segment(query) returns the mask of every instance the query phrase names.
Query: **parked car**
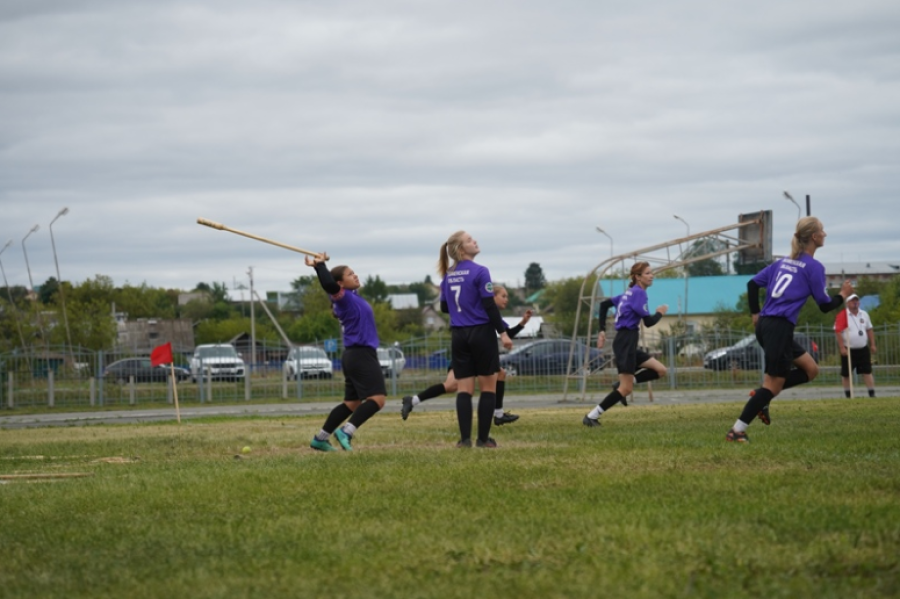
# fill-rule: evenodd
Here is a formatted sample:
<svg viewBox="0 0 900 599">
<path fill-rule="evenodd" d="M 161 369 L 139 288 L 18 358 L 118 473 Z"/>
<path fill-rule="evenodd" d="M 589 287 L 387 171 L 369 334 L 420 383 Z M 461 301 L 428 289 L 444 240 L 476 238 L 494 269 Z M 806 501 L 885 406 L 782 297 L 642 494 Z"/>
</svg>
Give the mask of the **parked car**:
<svg viewBox="0 0 900 599">
<path fill-rule="evenodd" d="M 152 366 L 150 358 L 137 357 L 118 360 L 105 367 L 103 371 L 103 377 L 114 381 L 119 384 L 123 384 L 129 381 L 132 376 L 135 382 L 165 382 L 171 372 L 169 364 L 164 365 Z M 174 369 L 176 380 L 181 381 L 190 378 L 190 373 L 187 369 L 175 366 Z"/>
<path fill-rule="evenodd" d="M 500 364 L 510 376 L 517 375 L 555 375 L 566 374 L 572 344 L 572 340 L 559 340 L 545 339 L 528 343 L 500 356 Z M 603 352 L 599 349 L 593 347 L 589 348 L 580 342 L 576 342 L 572 362 L 572 366 L 569 373 L 573 374 L 580 371 L 584 362 L 585 352 L 589 352 L 589 367 L 592 371 L 601 368 L 604 362 Z"/>
<path fill-rule="evenodd" d="M 245 364 L 233 346 L 229 344 L 204 344 L 196 347 L 190 363 L 190 371 L 193 382 L 198 382 L 200 377 L 216 380 L 243 380 L 245 375 Z"/>
<path fill-rule="evenodd" d="M 386 379 L 392 378 L 396 372 L 396 377 L 399 377 L 405 366 L 406 360 L 402 351 L 397 347 L 378 347 L 377 352 L 378 358 L 384 375 Z"/>
<path fill-rule="evenodd" d="M 754 334 L 745 337 L 732 346 L 715 349 L 707 353 L 704 357 L 704 368 L 720 371 L 735 368 L 746 370 L 760 370 L 763 366 L 763 351 Z M 794 338 L 813 358 L 817 363 L 819 360 L 819 349 L 817 344 L 803 333 L 794 332 Z"/>
<path fill-rule="evenodd" d="M 291 349 L 283 365 L 283 371 L 288 380 L 297 380 L 298 376 L 303 379 L 316 378 L 331 379 L 333 375 L 333 366 L 331 360 L 323 349 L 313 346 L 296 346 Z"/>
</svg>

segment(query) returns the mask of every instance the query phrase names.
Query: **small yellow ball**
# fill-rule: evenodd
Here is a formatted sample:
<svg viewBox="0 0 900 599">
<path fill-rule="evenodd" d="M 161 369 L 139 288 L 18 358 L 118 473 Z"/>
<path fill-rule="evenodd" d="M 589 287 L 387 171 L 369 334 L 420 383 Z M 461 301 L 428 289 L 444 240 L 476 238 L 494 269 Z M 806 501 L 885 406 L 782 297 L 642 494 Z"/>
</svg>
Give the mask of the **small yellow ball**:
<svg viewBox="0 0 900 599">
<path fill-rule="evenodd" d="M 242 453 L 245 454 L 249 454 L 251 451 L 251 447 L 249 446 L 244 446 L 242 449 Z"/>
</svg>

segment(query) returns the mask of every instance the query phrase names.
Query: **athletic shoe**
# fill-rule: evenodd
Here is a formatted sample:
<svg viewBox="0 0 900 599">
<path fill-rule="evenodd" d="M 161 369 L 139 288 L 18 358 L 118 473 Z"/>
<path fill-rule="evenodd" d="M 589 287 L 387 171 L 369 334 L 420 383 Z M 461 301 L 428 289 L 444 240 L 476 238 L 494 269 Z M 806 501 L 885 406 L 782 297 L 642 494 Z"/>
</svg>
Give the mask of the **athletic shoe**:
<svg viewBox="0 0 900 599">
<path fill-rule="evenodd" d="M 353 450 L 351 443 L 352 439 L 352 435 L 348 435 L 341 427 L 334 431 L 334 435 L 343 449 L 347 451 Z"/>
<path fill-rule="evenodd" d="M 314 437 L 311 442 L 310 447 L 316 450 L 326 452 L 337 451 L 335 447 L 327 440 L 320 440 Z"/>
<path fill-rule="evenodd" d="M 456 447 L 459 448 L 470 448 L 472 447 L 472 443 L 471 439 L 462 439 L 457 443 Z"/>
<path fill-rule="evenodd" d="M 623 394 L 622 396 L 621 403 L 626 407 L 628 406 L 627 399 Z M 618 390 L 620 386 L 620 382 L 618 381 L 612 385 L 612 389 L 614 390 Z"/>
<path fill-rule="evenodd" d="M 499 417 L 495 416 L 493 421 L 495 425 L 499 426 L 508 423 L 512 423 L 519 419 L 520 416 L 509 413 L 505 413 Z"/>
<path fill-rule="evenodd" d="M 479 440 L 481 439 L 476 440 L 476 447 L 483 448 L 496 448 L 497 444 L 495 440 L 489 437 L 486 441 Z"/>
<path fill-rule="evenodd" d="M 599 419 L 593 419 L 586 415 L 585 415 L 582 422 L 585 426 L 592 427 L 599 427 L 601 424 Z"/>
<path fill-rule="evenodd" d="M 401 415 L 403 420 L 406 421 L 410 413 L 413 409 L 412 396 L 404 396 L 402 399 Z"/>
<path fill-rule="evenodd" d="M 733 442 L 744 443 L 748 443 L 750 442 L 749 438 L 745 432 L 738 432 L 732 429 L 726 434 L 726 441 Z"/>
<path fill-rule="evenodd" d="M 759 411 L 757 416 L 762 423 L 767 426 L 771 424 L 771 419 L 769 413 L 769 407 L 770 406 L 766 405 Z"/>
</svg>

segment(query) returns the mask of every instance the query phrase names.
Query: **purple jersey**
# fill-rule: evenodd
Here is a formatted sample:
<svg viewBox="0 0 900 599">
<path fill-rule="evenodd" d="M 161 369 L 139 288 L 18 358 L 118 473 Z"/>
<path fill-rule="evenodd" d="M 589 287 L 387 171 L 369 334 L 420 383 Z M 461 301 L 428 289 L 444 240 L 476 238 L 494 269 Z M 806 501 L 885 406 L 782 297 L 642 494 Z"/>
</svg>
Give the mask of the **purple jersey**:
<svg viewBox="0 0 900 599">
<path fill-rule="evenodd" d="M 648 297 L 645 290 L 639 285 L 635 285 L 622 294 L 612 298 L 612 302 L 616 307 L 615 330 L 630 329 L 635 330 L 639 328 L 639 325 L 642 318 L 650 315 L 648 308 Z"/>
<path fill-rule="evenodd" d="M 446 302 L 449 310 L 451 327 L 462 327 L 475 326 L 489 323 L 490 319 L 482 303 L 483 298 L 489 298 L 493 299 L 494 295 L 490 274 L 487 268 L 479 265 L 469 260 L 465 260 L 458 263 L 452 271 L 448 272 L 441 284 L 441 301 Z"/>
<path fill-rule="evenodd" d="M 831 300 L 826 291 L 826 281 L 825 270 L 822 264 L 806 253 L 802 253 L 798 259 L 782 258 L 763 269 L 752 279 L 755 283 L 767 290 L 765 303 L 759 316 L 784 317 L 795 325 L 800 311 L 810 296 L 819 304 L 828 304 Z"/>
<path fill-rule="evenodd" d="M 342 326 L 344 347 L 361 346 L 376 348 L 380 345 L 374 318 L 374 311 L 367 301 L 358 295 L 355 290 L 343 290 L 342 292 L 331 297 L 334 314 L 339 320 Z"/>
</svg>

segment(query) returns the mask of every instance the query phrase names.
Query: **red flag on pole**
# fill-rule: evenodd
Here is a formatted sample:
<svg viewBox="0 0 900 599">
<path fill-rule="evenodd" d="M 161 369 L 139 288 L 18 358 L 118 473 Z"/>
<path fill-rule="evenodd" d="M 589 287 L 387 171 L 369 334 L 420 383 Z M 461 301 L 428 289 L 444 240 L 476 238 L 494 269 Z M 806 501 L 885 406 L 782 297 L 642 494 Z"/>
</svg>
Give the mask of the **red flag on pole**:
<svg viewBox="0 0 900 599">
<path fill-rule="evenodd" d="M 155 367 L 162 364 L 168 364 L 173 362 L 173 358 L 171 342 L 165 344 L 154 348 L 151 353 L 151 365 Z"/>
<path fill-rule="evenodd" d="M 848 319 L 846 310 L 842 310 L 836 316 L 834 328 L 836 332 L 840 333 L 848 328 Z"/>
</svg>

